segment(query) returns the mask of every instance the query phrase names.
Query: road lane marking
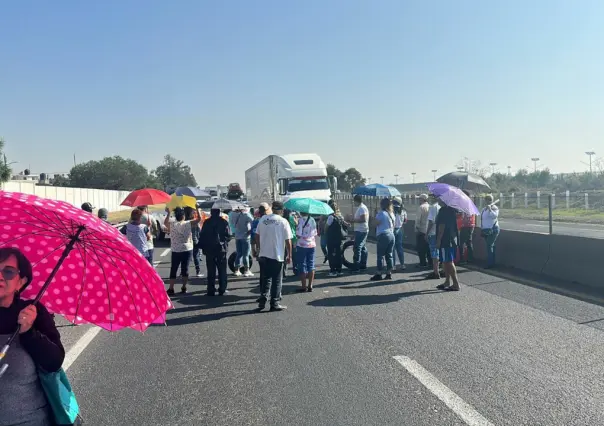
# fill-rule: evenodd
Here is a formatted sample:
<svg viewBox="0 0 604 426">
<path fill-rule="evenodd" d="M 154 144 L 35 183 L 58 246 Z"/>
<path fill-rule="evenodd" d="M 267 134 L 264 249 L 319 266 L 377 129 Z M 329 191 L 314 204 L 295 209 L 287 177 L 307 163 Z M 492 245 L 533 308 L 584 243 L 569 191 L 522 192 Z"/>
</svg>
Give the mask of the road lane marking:
<svg viewBox="0 0 604 426">
<path fill-rule="evenodd" d="M 160 256 L 163 257 L 167 256 L 170 253 L 171 249 L 169 248 L 167 249 L 166 249 L 162 252 Z"/>
<path fill-rule="evenodd" d="M 160 261 L 154 261 L 153 264 L 154 268 L 158 268 L 156 267 L 162 262 Z"/>
<path fill-rule="evenodd" d="M 101 330 L 101 327 L 93 327 L 86 332 L 67 353 L 64 360 L 63 364 L 63 368 L 66 372 L 69 368 L 92 341 Z"/>
<path fill-rule="evenodd" d="M 479 413 L 470 405 L 464 401 L 417 362 L 405 356 L 394 356 L 393 358 L 398 362 L 413 376 L 468 425 L 473 426 L 495 426 Z"/>
</svg>

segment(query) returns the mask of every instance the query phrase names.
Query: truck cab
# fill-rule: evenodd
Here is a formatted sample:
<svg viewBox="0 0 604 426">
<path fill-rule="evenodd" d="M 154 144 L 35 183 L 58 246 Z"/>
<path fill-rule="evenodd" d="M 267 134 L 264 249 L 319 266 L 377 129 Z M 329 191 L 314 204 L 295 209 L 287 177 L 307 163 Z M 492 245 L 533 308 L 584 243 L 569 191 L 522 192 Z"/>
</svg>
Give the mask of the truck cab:
<svg viewBox="0 0 604 426">
<path fill-rule="evenodd" d="M 330 199 L 332 194 L 337 188 L 337 180 L 333 177 L 327 175 L 327 167 L 320 157 L 316 154 L 292 154 L 279 156 L 277 162 L 278 192 L 284 202 L 292 198 L 311 198 L 326 202 Z"/>
</svg>

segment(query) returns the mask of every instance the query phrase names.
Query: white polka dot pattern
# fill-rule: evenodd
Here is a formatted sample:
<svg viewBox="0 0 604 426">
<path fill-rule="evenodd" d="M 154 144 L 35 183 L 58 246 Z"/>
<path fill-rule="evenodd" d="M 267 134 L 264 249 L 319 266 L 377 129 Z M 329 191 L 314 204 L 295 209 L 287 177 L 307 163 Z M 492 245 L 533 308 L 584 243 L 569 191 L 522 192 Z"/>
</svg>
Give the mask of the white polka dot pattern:
<svg viewBox="0 0 604 426">
<path fill-rule="evenodd" d="M 164 283 L 155 270 L 126 239 L 118 230 L 98 218 L 64 202 L 41 198 L 33 195 L 0 191 L 0 247 L 18 247 L 33 264 L 34 278 L 23 294 L 23 298 L 34 298 L 57 265 L 65 248 L 80 227 L 84 227 L 73 249 L 59 268 L 48 289 L 42 298 L 42 302 L 51 312 L 62 315 L 71 322 L 78 324 L 91 323 L 111 331 L 127 327 L 143 332 L 153 323 L 164 323 L 166 311 L 173 307 L 165 291 Z"/>
</svg>

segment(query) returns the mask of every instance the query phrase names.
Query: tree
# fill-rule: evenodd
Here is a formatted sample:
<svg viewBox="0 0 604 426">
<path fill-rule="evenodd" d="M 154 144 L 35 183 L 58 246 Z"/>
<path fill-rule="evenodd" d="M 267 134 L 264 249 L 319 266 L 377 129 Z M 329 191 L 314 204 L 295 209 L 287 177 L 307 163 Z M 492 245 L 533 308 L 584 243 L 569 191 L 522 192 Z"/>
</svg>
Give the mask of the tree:
<svg viewBox="0 0 604 426">
<path fill-rule="evenodd" d="M 184 164 L 183 160 L 178 160 L 169 154 L 167 154 L 164 158 L 163 164 L 156 168 L 152 173 L 160 186 L 165 190 L 170 188 L 174 188 L 182 186 L 197 186 L 196 180 L 189 166 Z"/>
<path fill-rule="evenodd" d="M 359 171 L 355 168 L 349 168 L 345 171 L 344 171 L 339 179 L 342 183 L 342 185 L 339 184 L 340 189 L 343 190 L 345 189 L 347 192 L 353 190 L 355 187 L 365 185 L 366 180 Z"/>
<path fill-rule="evenodd" d="M 132 190 L 144 188 L 149 180 L 149 172 L 144 166 L 131 159 L 125 159 L 119 156 L 107 157 L 99 161 L 91 161 L 74 166 L 69 173 L 69 184 L 74 187 L 116 190 Z"/>
<path fill-rule="evenodd" d="M 8 164 L 6 156 L 3 152 L 5 143 L 4 139 L 0 137 L 0 158 L 4 161 L 0 161 L 0 183 L 7 182 L 11 177 L 12 171 L 9 164 Z"/>
<path fill-rule="evenodd" d="M 68 177 L 65 177 L 61 175 L 55 175 L 52 179 L 52 186 L 64 187 L 68 187 L 72 185 Z"/>
</svg>

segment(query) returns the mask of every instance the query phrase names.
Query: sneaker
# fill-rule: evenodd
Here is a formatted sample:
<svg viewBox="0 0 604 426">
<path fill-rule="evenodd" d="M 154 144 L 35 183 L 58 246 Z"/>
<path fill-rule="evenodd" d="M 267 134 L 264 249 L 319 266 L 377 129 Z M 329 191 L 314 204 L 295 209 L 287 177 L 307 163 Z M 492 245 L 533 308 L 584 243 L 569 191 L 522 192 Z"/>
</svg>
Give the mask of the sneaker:
<svg viewBox="0 0 604 426">
<path fill-rule="evenodd" d="M 254 277 L 254 275 L 251 271 L 248 271 L 242 275 L 245 277 Z"/>
<path fill-rule="evenodd" d="M 325 257 L 323 263 L 324 264 L 326 264 L 328 261 L 328 257 Z"/>
<path fill-rule="evenodd" d="M 225 290 L 221 292 L 219 292 L 219 296 L 222 296 L 231 292 L 229 290 Z"/>
<path fill-rule="evenodd" d="M 232 274 L 236 277 L 241 277 L 242 275 L 242 273 L 238 270 L 237 270 Z"/>
<path fill-rule="evenodd" d="M 280 311 L 286 310 L 288 308 L 285 306 L 280 304 L 276 304 L 271 306 L 270 309 L 271 312 Z"/>
<path fill-rule="evenodd" d="M 370 281 L 379 281 L 383 280 L 382 275 L 380 274 L 375 274 L 375 275 L 371 277 Z"/>
<path fill-rule="evenodd" d="M 337 273 L 337 276 L 344 276 L 344 272 L 341 271 Z"/>
<path fill-rule="evenodd" d="M 329 277 L 337 277 L 338 275 L 338 273 L 334 272 L 330 272 L 329 275 Z"/>
<path fill-rule="evenodd" d="M 206 276 L 202 273 L 200 272 L 198 272 L 196 276 L 199 278 L 202 278 Z"/>
<path fill-rule="evenodd" d="M 392 280 L 392 275 L 390 274 L 386 274 L 384 278 L 382 279 L 387 280 Z"/>
</svg>

